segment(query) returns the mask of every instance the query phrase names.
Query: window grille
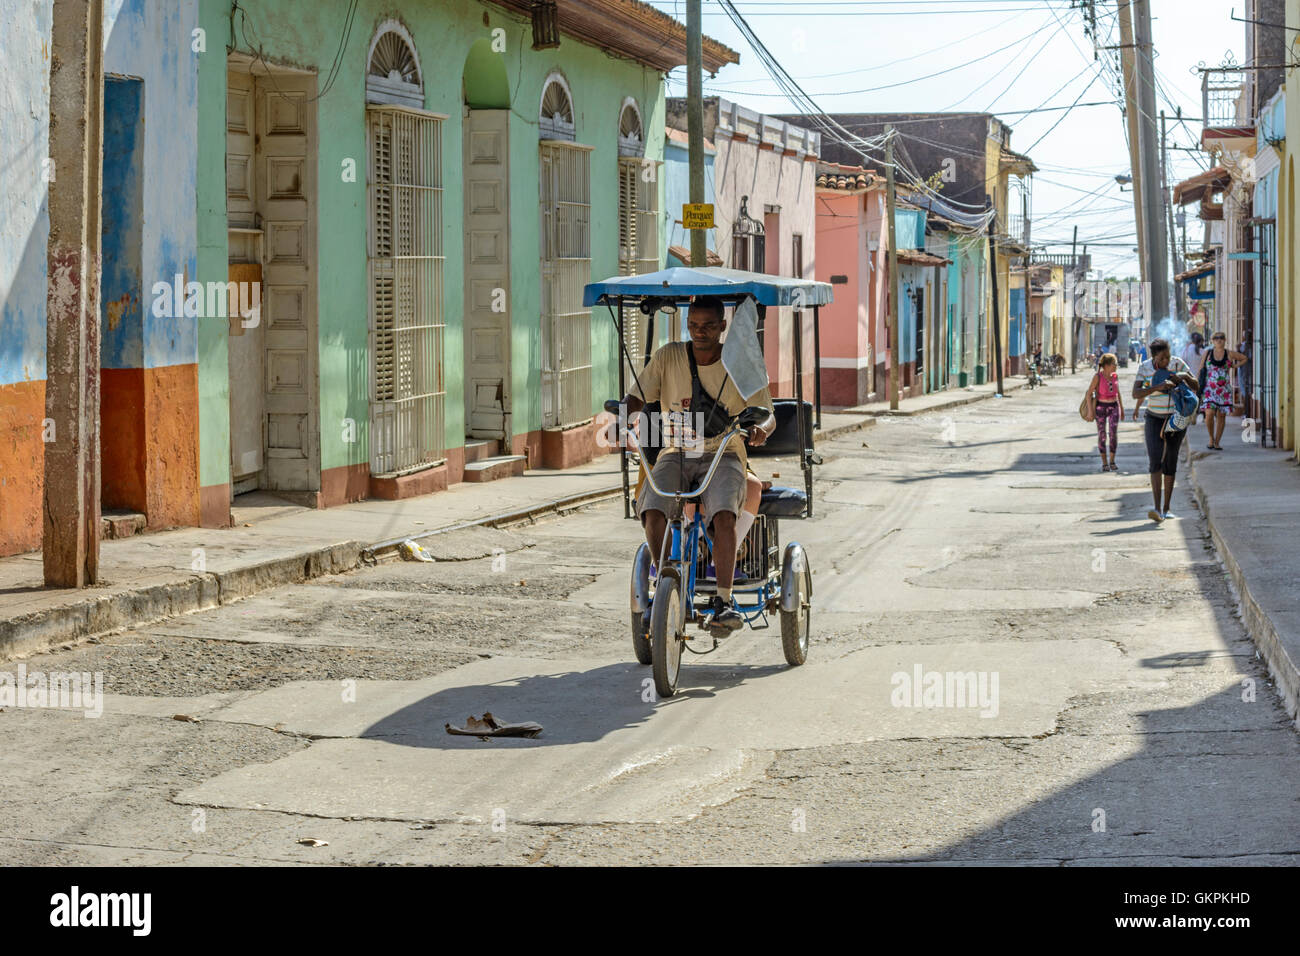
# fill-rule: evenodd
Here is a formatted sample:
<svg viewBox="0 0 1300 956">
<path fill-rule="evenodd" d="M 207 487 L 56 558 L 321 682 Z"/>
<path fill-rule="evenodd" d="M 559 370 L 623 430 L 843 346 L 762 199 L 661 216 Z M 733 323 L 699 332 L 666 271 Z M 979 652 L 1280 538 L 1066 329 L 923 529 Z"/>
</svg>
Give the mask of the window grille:
<svg viewBox="0 0 1300 956">
<path fill-rule="evenodd" d="M 371 361 L 370 470 L 375 476 L 390 477 L 428 467 L 445 458 L 444 300 L 442 226 L 441 117 L 403 107 L 367 107 L 369 155 L 368 195 L 369 205 L 368 265 L 370 293 L 368 328 Z"/>
<path fill-rule="evenodd" d="M 747 206 L 748 196 L 742 196 L 739 214 L 733 224 L 732 231 L 733 239 L 731 268 L 743 271 L 750 271 L 761 273 L 766 271 L 765 244 L 765 232 L 763 224 L 749 216 Z"/>
<path fill-rule="evenodd" d="M 621 275 L 633 275 L 654 272 L 659 268 L 657 186 L 657 172 L 654 164 L 638 158 L 619 158 L 619 270 Z M 645 337 L 649 318 L 633 307 L 624 312 L 624 344 L 637 372 L 644 366 Z"/>
<path fill-rule="evenodd" d="M 590 281 L 590 148 L 565 142 L 542 141 L 540 151 L 542 315 L 541 346 L 542 419 L 544 428 L 575 424 L 591 418 L 591 314 L 582 305 L 583 286 Z"/>
</svg>

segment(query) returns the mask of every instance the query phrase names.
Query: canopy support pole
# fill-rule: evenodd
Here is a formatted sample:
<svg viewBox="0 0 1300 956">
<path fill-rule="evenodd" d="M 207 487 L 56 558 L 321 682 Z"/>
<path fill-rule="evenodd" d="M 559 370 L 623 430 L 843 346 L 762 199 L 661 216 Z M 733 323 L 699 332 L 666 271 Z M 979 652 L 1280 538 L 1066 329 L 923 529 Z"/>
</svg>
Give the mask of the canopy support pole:
<svg viewBox="0 0 1300 956">
<path fill-rule="evenodd" d="M 625 519 L 633 517 L 629 495 L 629 480 L 627 454 L 619 428 L 619 422 L 615 421 L 614 426 L 621 474 Z M 626 382 L 626 364 L 620 354 L 625 351 L 624 322 L 624 297 L 619 295 L 616 299 L 617 311 L 617 332 L 620 356 L 618 364 L 619 372 L 619 390 L 621 399 L 626 397 L 628 393 Z M 626 419 L 626 404 L 623 404 L 623 415 Z"/>
<path fill-rule="evenodd" d="M 815 427 L 818 431 L 822 428 L 821 413 L 822 409 L 820 363 L 820 323 L 819 319 L 820 305 L 813 305 L 814 362 L 814 378 L 815 418 Z"/>
</svg>

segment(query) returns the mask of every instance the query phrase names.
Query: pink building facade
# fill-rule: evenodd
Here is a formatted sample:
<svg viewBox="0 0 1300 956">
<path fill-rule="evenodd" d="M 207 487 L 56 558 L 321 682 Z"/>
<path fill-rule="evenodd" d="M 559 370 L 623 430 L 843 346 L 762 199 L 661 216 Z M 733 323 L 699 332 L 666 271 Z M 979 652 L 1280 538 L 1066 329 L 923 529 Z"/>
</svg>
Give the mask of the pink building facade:
<svg viewBox="0 0 1300 956">
<path fill-rule="evenodd" d="M 881 392 L 886 359 L 884 317 L 887 313 L 887 235 L 883 231 L 885 216 L 885 181 L 866 169 L 820 163 L 816 190 L 817 280 L 833 284 L 835 301 L 821 310 L 820 325 L 822 400 L 827 407 L 851 407 L 873 400 Z"/>
</svg>

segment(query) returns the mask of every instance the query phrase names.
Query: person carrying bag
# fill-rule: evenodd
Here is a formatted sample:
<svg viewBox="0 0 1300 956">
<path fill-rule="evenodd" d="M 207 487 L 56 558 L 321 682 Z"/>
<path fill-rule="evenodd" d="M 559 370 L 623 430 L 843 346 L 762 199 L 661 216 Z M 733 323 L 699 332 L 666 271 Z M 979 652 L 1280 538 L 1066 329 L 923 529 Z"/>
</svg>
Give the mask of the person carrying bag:
<svg viewBox="0 0 1300 956">
<path fill-rule="evenodd" d="M 1079 409 L 1079 413 L 1081 417 L 1085 422 L 1092 423 L 1095 421 L 1096 413 L 1096 394 L 1093 383 L 1097 380 L 1095 376 L 1090 384 L 1087 391 L 1080 404 Z"/>
</svg>

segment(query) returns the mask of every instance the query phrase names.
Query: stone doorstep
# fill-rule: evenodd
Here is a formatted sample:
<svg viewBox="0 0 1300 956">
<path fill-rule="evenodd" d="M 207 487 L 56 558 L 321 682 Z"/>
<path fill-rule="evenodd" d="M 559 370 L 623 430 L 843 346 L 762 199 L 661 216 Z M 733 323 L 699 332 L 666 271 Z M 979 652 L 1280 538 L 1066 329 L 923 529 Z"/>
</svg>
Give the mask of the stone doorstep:
<svg viewBox="0 0 1300 956">
<path fill-rule="evenodd" d="M 526 457 L 522 455 L 510 455 L 508 456 L 494 456 L 466 463 L 464 477 L 465 482 L 485 482 L 513 476 L 523 476 L 526 465 Z"/>
<path fill-rule="evenodd" d="M 101 514 L 101 539 L 121 539 L 145 532 L 147 521 L 145 514 L 115 510 Z"/>
<path fill-rule="evenodd" d="M 500 457 L 500 449 L 501 443 L 499 439 L 471 439 L 467 438 L 464 445 L 465 463 L 469 464 L 491 458 Z"/>
</svg>

